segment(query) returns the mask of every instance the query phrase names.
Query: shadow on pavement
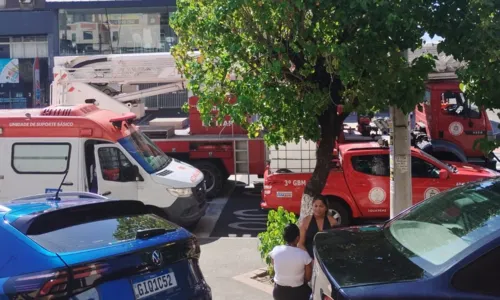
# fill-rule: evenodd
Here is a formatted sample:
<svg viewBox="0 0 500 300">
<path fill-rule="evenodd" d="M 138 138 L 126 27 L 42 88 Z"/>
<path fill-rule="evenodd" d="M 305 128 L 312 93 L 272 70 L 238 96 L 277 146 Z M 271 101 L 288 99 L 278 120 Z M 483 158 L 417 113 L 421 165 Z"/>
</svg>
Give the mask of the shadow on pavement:
<svg viewBox="0 0 500 300">
<path fill-rule="evenodd" d="M 261 232 L 266 230 L 267 220 L 267 212 L 260 210 L 260 204 L 261 198 L 260 193 L 260 189 L 252 188 L 236 187 L 230 196 L 210 236 L 211 238 L 226 237 L 256 237 Z"/>
</svg>

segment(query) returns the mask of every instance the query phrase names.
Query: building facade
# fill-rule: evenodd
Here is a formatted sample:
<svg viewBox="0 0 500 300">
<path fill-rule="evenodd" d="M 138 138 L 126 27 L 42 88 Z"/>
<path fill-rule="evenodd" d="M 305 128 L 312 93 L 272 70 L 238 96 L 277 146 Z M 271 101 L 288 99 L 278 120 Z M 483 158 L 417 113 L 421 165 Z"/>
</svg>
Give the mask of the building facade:
<svg viewBox="0 0 500 300">
<path fill-rule="evenodd" d="M 33 107 L 49 104 L 50 84 L 53 78 L 52 67 L 54 56 L 167 52 L 177 43 L 177 37 L 169 24 L 169 19 L 176 9 L 175 0 L 112 0 L 108 1 L 54 0 L 0 0 L 0 108 Z M 173 108 L 178 107 L 187 100 L 187 91 L 173 94 L 148 97 L 145 104 L 150 108 Z M 140 85 L 139 89 L 148 88 L 155 84 Z"/>
<path fill-rule="evenodd" d="M 46 10 L 44 1 L 34 0 L 0 0 L 0 108 L 11 108 L 32 107 L 48 101 L 50 84 L 50 57 L 58 52 L 57 16 L 55 12 Z"/>
</svg>

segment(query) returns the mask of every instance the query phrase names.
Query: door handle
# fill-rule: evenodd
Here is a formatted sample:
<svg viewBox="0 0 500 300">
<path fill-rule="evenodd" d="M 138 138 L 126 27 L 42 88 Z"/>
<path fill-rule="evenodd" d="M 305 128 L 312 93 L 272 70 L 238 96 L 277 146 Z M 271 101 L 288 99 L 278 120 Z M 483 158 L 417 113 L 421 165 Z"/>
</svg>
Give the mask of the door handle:
<svg viewBox="0 0 500 300">
<path fill-rule="evenodd" d="M 73 182 L 63 182 L 62 185 L 65 186 L 73 186 Z"/>
<path fill-rule="evenodd" d="M 111 194 L 111 191 L 107 191 L 101 194 L 103 196 L 107 196 Z"/>
</svg>

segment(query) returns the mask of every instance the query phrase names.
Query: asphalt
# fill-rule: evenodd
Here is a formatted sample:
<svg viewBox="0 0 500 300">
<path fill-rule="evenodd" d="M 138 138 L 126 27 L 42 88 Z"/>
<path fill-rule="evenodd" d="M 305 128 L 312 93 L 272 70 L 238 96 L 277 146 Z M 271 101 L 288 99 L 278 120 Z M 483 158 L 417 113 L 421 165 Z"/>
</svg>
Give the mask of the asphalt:
<svg viewBox="0 0 500 300">
<path fill-rule="evenodd" d="M 261 199 L 259 190 L 240 187 L 236 187 L 230 196 L 215 225 L 215 226 L 209 237 L 257 237 L 259 232 L 265 231 L 267 220 L 267 212 L 260 210 L 260 203 Z"/>
<path fill-rule="evenodd" d="M 201 251 L 200 266 L 207 282 L 212 289 L 213 299 L 270 300 L 272 296 L 258 287 L 259 283 L 251 279 L 248 274 L 265 266 L 258 250 L 258 240 L 255 236 L 266 227 L 266 214 L 259 210 L 260 197 L 253 188 L 235 187 L 236 183 L 229 180 L 224 188 L 223 195 L 209 202 L 209 206 L 206 214 L 192 232 L 197 235 L 201 245 Z"/>
</svg>

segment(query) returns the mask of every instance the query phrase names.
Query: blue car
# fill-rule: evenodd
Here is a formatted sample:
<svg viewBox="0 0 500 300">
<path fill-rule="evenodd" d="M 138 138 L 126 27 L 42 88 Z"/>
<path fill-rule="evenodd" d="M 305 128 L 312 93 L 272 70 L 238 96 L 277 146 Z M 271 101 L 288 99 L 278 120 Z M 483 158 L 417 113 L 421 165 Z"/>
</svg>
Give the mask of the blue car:
<svg viewBox="0 0 500 300">
<path fill-rule="evenodd" d="M 312 281 L 313 291 L 312 300 L 328 300 L 361 299 L 366 300 L 415 299 L 465 299 L 500 299 L 500 286 L 498 278 L 500 271 L 500 179 L 496 178 L 472 183 L 446 191 L 424 201 L 406 210 L 394 218 L 381 225 L 340 228 L 316 234 L 314 244 L 315 262 Z"/>
<path fill-rule="evenodd" d="M 205 281 L 199 266 L 200 249 L 198 241 L 192 234 L 153 213 L 155 207 L 147 206 L 139 201 L 111 200 L 95 194 L 85 193 L 61 193 L 55 198 L 51 195 L 40 195 L 15 200 L 0 206 L 0 299 L 90 299 L 94 300 L 105 299 L 211 299 L 211 290 Z"/>
</svg>

